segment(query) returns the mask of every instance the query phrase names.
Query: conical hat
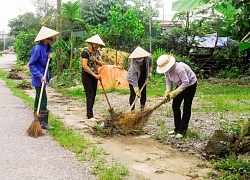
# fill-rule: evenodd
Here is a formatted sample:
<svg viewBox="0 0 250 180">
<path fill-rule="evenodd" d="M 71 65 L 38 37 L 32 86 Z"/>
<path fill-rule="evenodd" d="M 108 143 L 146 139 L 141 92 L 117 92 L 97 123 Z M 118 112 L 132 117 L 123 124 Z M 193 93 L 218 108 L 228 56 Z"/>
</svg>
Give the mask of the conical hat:
<svg viewBox="0 0 250 180">
<path fill-rule="evenodd" d="M 150 56 L 151 54 L 147 52 L 147 51 L 142 48 L 138 46 L 131 54 L 129 57 L 130 59 L 144 57 Z"/>
<path fill-rule="evenodd" d="M 85 42 L 89 43 L 93 43 L 98 44 L 104 46 L 106 45 L 104 43 L 98 34 L 96 34 L 96 35 L 89 38 L 90 39 L 85 40 Z"/>
<path fill-rule="evenodd" d="M 45 39 L 49 37 L 51 37 L 57 34 L 58 34 L 60 33 L 56 31 L 51 29 L 44 26 L 43 25 L 35 39 L 35 41 L 39 41 Z"/>
</svg>

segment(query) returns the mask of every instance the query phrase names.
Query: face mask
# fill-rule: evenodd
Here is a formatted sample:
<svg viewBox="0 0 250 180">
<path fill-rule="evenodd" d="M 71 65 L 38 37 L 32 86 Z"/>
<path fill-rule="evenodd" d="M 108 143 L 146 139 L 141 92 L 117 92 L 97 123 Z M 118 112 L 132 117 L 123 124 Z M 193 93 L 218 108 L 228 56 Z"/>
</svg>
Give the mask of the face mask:
<svg viewBox="0 0 250 180">
<path fill-rule="evenodd" d="M 53 37 L 48 37 L 50 38 L 46 38 L 44 41 L 49 44 L 51 44 L 53 41 Z"/>
<path fill-rule="evenodd" d="M 143 62 L 144 58 L 139 59 L 141 60 L 135 60 L 138 62 Z"/>
</svg>

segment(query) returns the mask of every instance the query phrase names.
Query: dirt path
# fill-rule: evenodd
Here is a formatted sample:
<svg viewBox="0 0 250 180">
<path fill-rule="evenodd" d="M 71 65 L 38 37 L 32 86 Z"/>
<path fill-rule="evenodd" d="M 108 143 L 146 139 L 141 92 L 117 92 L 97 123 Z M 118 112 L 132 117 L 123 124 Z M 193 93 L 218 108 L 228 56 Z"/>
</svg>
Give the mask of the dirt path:
<svg viewBox="0 0 250 180">
<path fill-rule="evenodd" d="M 53 89 L 47 86 L 48 104 L 48 109 L 68 126 L 83 134 L 93 142 L 102 142 L 95 145 L 102 148 L 107 152 L 106 159 L 110 164 L 118 162 L 127 167 L 130 173 L 129 180 L 147 179 L 150 180 L 185 180 L 192 179 L 191 175 L 198 175 L 200 180 L 203 177 L 207 177 L 207 173 L 212 170 L 203 166 L 196 166 L 199 165 L 206 164 L 207 162 L 203 160 L 184 152 L 181 152 L 176 149 L 174 149 L 169 145 L 165 145 L 155 140 L 148 135 L 133 136 L 131 135 L 119 137 L 111 137 L 105 138 L 99 137 L 95 137 L 88 133 L 89 127 L 94 125 L 94 123 L 88 121 L 85 117 L 85 103 L 81 101 L 69 99 L 64 96 Z M 127 108 L 128 95 L 120 95 L 117 93 L 107 94 L 113 107 Z M 103 94 L 98 94 L 96 100 L 94 108 L 94 114 L 102 118 L 103 111 L 107 110 L 107 103 Z M 34 97 L 35 93 L 34 89 L 25 91 L 32 97 Z M 29 77 L 22 75 L 23 78 L 29 81 Z M 152 101 L 148 98 L 148 105 Z M 80 123 L 83 119 L 86 123 Z M 122 101 L 123 107 L 120 106 Z"/>
<path fill-rule="evenodd" d="M 109 154 L 105 157 L 110 163 L 119 162 L 129 168 L 131 175 L 131 179 L 167 180 L 186 180 L 192 178 L 187 174 L 193 175 L 197 174 L 200 177 L 207 176 L 207 172 L 211 171 L 211 169 L 197 167 L 197 165 L 206 163 L 205 161 L 197 158 L 186 153 L 177 150 L 168 145 L 164 145 L 147 135 L 134 136 L 130 135 L 125 137 L 110 137 L 108 138 L 94 137 L 87 133 L 83 134 L 94 142 L 97 141 L 102 143 L 96 145 L 104 150 Z M 48 87 L 47 92 L 49 101 L 48 106 L 49 110 L 55 115 L 59 117 L 66 125 L 79 131 L 84 132 L 88 131 L 89 127 L 94 125 L 94 123 L 88 121 L 85 117 L 85 105 L 83 102 L 75 100 L 71 100 L 60 94 L 53 89 Z M 103 106 L 101 102 L 106 103 L 102 94 L 97 96 L 98 101 L 95 106 L 95 109 L 103 110 Z M 32 97 L 34 97 L 34 90 L 27 90 L 26 92 Z M 101 112 L 97 111 L 96 114 L 101 117 Z M 110 97 L 116 98 L 115 96 L 107 94 Z M 84 120 L 87 126 L 83 123 L 79 123 Z"/>
</svg>

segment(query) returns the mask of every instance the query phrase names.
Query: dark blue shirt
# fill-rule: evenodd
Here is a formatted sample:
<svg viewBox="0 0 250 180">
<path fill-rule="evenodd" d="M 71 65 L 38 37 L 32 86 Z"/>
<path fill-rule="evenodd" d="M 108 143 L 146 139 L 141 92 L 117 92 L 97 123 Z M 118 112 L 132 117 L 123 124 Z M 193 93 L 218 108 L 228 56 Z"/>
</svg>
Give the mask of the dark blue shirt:
<svg viewBox="0 0 250 180">
<path fill-rule="evenodd" d="M 44 75 L 45 70 L 48 59 L 48 56 L 51 52 L 51 50 L 47 51 L 47 45 L 42 42 L 39 43 L 33 47 L 29 63 L 29 67 L 31 74 L 31 81 L 33 86 L 36 87 L 41 87 L 42 85 L 41 80 Z M 48 69 L 46 76 L 46 81 L 45 85 L 49 82 L 50 76 L 49 71 Z"/>
</svg>

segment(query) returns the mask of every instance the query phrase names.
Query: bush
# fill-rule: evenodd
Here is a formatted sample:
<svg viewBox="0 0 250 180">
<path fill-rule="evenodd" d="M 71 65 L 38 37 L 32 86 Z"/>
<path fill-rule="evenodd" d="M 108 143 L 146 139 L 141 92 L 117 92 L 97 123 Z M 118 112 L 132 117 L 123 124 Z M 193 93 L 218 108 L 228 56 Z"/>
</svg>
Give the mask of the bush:
<svg viewBox="0 0 250 180">
<path fill-rule="evenodd" d="M 36 35 L 37 34 L 35 30 L 30 30 L 27 32 L 21 31 L 19 32 L 17 41 L 14 43 L 14 47 L 17 55 L 17 63 L 23 65 L 28 63 L 30 58 L 30 56 L 32 49 L 36 44 L 36 42 L 34 42 Z"/>
<path fill-rule="evenodd" d="M 29 30 L 28 32 L 20 31 L 18 35 L 17 41 L 14 43 L 14 47 L 17 55 L 18 63 L 23 64 L 25 64 L 29 62 L 30 54 L 32 50 L 32 49 L 37 43 L 38 42 L 34 42 L 34 40 L 36 36 L 37 32 L 34 30 Z"/>
<path fill-rule="evenodd" d="M 156 74 L 157 61 L 158 57 L 164 54 L 166 54 L 166 53 L 163 49 L 159 48 L 160 49 L 156 49 L 152 55 L 153 64 L 153 68 L 152 73 L 153 75 Z"/>
</svg>

